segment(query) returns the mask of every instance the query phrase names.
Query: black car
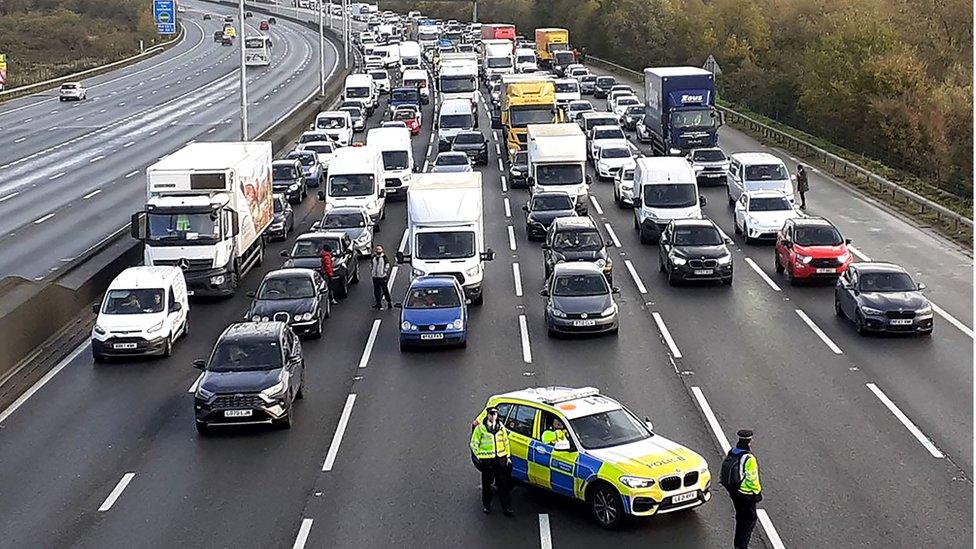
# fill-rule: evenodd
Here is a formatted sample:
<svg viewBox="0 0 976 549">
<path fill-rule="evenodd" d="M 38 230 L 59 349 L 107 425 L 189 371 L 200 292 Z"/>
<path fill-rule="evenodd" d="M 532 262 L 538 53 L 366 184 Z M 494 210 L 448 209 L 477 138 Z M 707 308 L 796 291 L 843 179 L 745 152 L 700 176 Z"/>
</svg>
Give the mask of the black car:
<svg viewBox="0 0 976 549">
<path fill-rule="evenodd" d="M 593 220 L 589 217 L 575 216 L 556 218 L 552 222 L 543 247 L 545 277 L 549 279 L 555 265 L 562 262 L 586 261 L 594 263 L 603 273 L 611 283 L 613 263 L 606 249 L 613 245 L 604 241 Z"/>
<path fill-rule="evenodd" d="M 661 234 L 659 245 L 659 268 L 662 273 L 666 273 L 669 284 L 674 285 L 679 281 L 694 280 L 717 280 L 726 285 L 731 285 L 733 278 L 733 268 L 732 255 L 727 245 L 732 243 L 731 239 L 725 237 L 712 221 L 705 219 L 683 219 L 671 221 Z"/>
<path fill-rule="evenodd" d="M 211 20 L 212 18 L 211 14 L 208 13 L 203 15 L 203 20 Z"/>
<path fill-rule="evenodd" d="M 527 151 L 517 151 L 515 156 L 510 158 L 508 170 L 509 174 L 509 185 L 513 188 L 527 188 L 528 168 L 528 155 Z"/>
<path fill-rule="evenodd" d="M 234 20 L 233 16 L 228 16 L 225 16 L 224 21 L 226 23 L 232 23 Z"/>
<path fill-rule="evenodd" d="M 277 23 L 276 18 L 274 17 L 269 17 L 268 19 L 268 23 L 271 25 L 273 25 Z"/>
<path fill-rule="evenodd" d="M 246 11 L 244 17 L 247 18 L 252 18 L 253 16 L 252 12 L 248 11 Z"/>
<path fill-rule="evenodd" d="M 547 299 L 545 314 L 548 337 L 564 334 L 574 334 L 618 333 L 618 308 L 612 297 L 620 291 L 612 287 L 595 264 L 587 262 L 557 264 L 552 275 L 548 278 L 546 288 L 539 293 Z"/>
<path fill-rule="evenodd" d="M 318 271 L 327 278 L 331 289 L 337 298 L 345 298 L 348 294 L 348 286 L 359 282 L 357 257 L 351 239 L 344 232 L 311 232 L 299 236 L 290 252 L 286 251 L 281 252 L 282 256 L 288 258 L 284 265 L 285 268 L 295 267 L 313 269 Z M 323 270 L 321 255 L 324 248 L 331 252 L 333 261 L 333 273 L 330 278 Z"/>
<path fill-rule="evenodd" d="M 286 429 L 291 428 L 294 400 L 303 398 L 304 362 L 301 343 L 292 330 L 283 322 L 233 323 L 220 335 L 208 360 L 194 360 L 194 366 L 204 371 L 197 385 L 194 397 L 196 427 L 200 434 L 208 435 L 214 425 L 233 425 L 269 423 L 276 427 Z"/>
<path fill-rule="evenodd" d="M 223 31 L 215 31 L 213 35 L 213 41 L 216 43 L 220 43 L 223 41 L 224 35 Z"/>
<path fill-rule="evenodd" d="M 638 123 L 640 123 L 643 119 L 645 106 L 642 104 L 637 104 L 627 107 L 621 119 L 621 126 L 626 130 L 635 131 Z"/>
<path fill-rule="evenodd" d="M 473 165 L 479 165 L 484 166 L 488 164 L 488 143 L 483 134 L 477 131 L 460 131 L 454 138 L 452 143 L 451 150 L 457 152 L 464 152 L 471 160 Z"/>
<path fill-rule="evenodd" d="M 230 37 L 222 34 L 220 42 L 222 46 L 233 46 L 233 39 Z"/>
<path fill-rule="evenodd" d="M 278 160 L 272 162 L 272 187 L 274 192 L 284 194 L 291 203 L 296 204 L 301 203 L 303 199 L 307 196 L 307 192 L 305 179 L 300 161 L 296 159 Z"/>
<path fill-rule="evenodd" d="M 596 86 L 597 75 L 584 75 L 580 80 L 580 89 L 581 95 L 594 95 L 595 90 Z"/>
<path fill-rule="evenodd" d="M 593 95 L 597 98 L 605 98 L 607 97 L 612 86 L 616 85 L 616 79 L 612 76 L 606 75 L 602 75 L 597 77 L 595 82 Z"/>
<path fill-rule="evenodd" d="M 925 288 L 924 284 L 916 283 L 905 269 L 893 264 L 877 262 L 852 263 L 838 280 L 835 290 L 835 311 L 838 316 L 852 320 L 858 333 L 863 335 L 869 332 L 912 333 L 931 335 L 933 328 L 933 308 L 931 302 L 921 293 Z"/>
<path fill-rule="evenodd" d="M 550 227 L 555 219 L 565 217 L 572 217 L 577 215 L 572 197 L 564 191 L 536 192 L 522 209 L 526 214 L 526 231 L 529 240 L 545 240 Z"/>
<path fill-rule="evenodd" d="M 287 323 L 296 334 L 318 338 L 322 336 L 324 320 L 331 316 L 330 291 L 327 282 L 317 270 L 298 268 L 287 268 L 269 272 L 265 276 L 256 292 L 248 292 L 248 296 L 254 298 L 244 318 L 255 322 L 278 321 Z"/>
<path fill-rule="evenodd" d="M 273 240 L 285 240 L 290 232 L 294 230 L 294 213 L 291 206 L 282 194 L 273 194 L 273 216 L 272 221 L 268 229 L 268 237 Z"/>
</svg>

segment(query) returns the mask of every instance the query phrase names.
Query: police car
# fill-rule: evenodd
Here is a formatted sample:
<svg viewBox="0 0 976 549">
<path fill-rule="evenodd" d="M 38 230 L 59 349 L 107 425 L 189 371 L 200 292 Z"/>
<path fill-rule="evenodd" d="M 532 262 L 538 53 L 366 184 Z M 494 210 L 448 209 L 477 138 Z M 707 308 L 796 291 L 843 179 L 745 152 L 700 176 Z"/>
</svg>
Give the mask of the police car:
<svg viewBox="0 0 976 549">
<path fill-rule="evenodd" d="M 625 515 L 647 516 L 699 507 L 710 499 L 710 474 L 707 463 L 699 454 L 654 432 L 649 421 L 643 421 L 615 400 L 600 394 L 597 388 L 544 387 L 520 390 L 490 397 L 486 405 L 496 407 L 509 433 L 513 479 L 580 500 L 585 501 L 594 519 L 605 528 L 617 527 Z M 544 431 L 552 430 L 553 421 L 557 418 L 564 424 L 566 436 L 550 445 L 542 443 Z M 476 420 L 480 422 L 485 416 L 484 410 Z"/>
</svg>

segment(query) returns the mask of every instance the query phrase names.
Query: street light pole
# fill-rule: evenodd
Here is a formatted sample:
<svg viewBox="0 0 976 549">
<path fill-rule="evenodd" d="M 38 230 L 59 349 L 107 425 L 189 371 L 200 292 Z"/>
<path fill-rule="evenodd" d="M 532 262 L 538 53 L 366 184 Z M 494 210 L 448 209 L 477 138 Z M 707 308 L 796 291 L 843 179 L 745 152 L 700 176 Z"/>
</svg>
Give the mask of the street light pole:
<svg viewBox="0 0 976 549">
<path fill-rule="evenodd" d="M 320 95 L 325 95 L 326 89 L 325 59 L 324 56 L 324 12 L 325 0 L 318 0 L 317 5 L 319 12 L 319 61 L 320 83 Z"/>
<path fill-rule="evenodd" d="M 344 51 L 344 67 L 349 68 L 349 47 L 350 23 L 348 9 L 348 0 L 342 0 L 343 33 Z"/>
<path fill-rule="evenodd" d="M 241 113 L 241 138 L 243 142 L 249 140 L 248 131 L 247 91 L 245 57 L 245 17 L 244 0 L 239 0 L 239 23 L 240 33 L 238 33 L 240 56 L 240 91 Z"/>
</svg>

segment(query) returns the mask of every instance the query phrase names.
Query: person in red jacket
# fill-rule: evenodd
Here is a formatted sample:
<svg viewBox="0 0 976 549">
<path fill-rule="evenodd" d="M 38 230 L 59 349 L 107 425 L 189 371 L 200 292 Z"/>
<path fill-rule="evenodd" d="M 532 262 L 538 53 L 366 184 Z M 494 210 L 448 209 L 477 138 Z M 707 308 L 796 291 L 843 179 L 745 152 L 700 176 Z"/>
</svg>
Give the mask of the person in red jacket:
<svg viewBox="0 0 976 549">
<path fill-rule="evenodd" d="M 332 278 L 334 275 L 334 265 L 331 251 L 327 247 L 323 247 L 320 254 L 321 260 L 321 269 L 325 277 L 330 289 L 329 294 L 331 303 L 337 303 L 332 291 Z"/>
</svg>

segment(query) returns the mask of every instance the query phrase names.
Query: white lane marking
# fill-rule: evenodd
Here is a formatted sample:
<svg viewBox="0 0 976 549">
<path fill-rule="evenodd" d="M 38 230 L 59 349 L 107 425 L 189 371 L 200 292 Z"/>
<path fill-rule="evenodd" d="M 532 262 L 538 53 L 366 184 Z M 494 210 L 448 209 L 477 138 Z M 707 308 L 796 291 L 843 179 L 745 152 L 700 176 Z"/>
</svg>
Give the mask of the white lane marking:
<svg viewBox="0 0 976 549">
<path fill-rule="evenodd" d="M 13 142 L 15 143 L 19 143 L 24 141 L 28 138 L 26 136 L 14 140 Z"/>
<path fill-rule="evenodd" d="M 777 292 L 781 291 L 781 289 L 751 258 L 747 257 L 746 256 L 745 261 L 773 290 Z"/>
<path fill-rule="evenodd" d="M 50 213 L 38 219 L 36 219 L 33 223 L 34 225 L 39 224 L 44 222 L 55 216 L 55 213 Z"/>
<path fill-rule="evenodd" d="M 134 176 L 138 173 L 138 170 L 134 171 L 133 171 L 125 175 L 124 178 L 130 178 Z"/>
<path fill-rule="evenodd" d="M 311 528 L 314 520 L 310 518 L 303 518 L 301 525 L 292 549 L 303 549 L 308 539 Z"/>
<path fill-rule="evenodd" d="M 831 350 L 835 354 L 843 354 L 843 352 L 801 309 L 796 309 L 795 312 L 811 329 Z"/>
<path fill-rule="evenodd" d="M 0 414 L 0 425 L 6 420 L 30 398 L 42 388 L 62 370 L 84 351 L 89 348 L 90 342 L 85 342 L 77 347 L 75 350 L 60 362 L 19 397 Z"/>
<path fill-rule="evenodd" d="M 849 244 L 847 247 L 851 252 L 861 260 L 868 262 L 872 260 L 869 257 L 854 246 Z"/>
<path fill-rule="evenodd" d="M 154 130 L 149 133 L 149 136 L 154 136 L 159 133 L 159 130 Z"/>
<path fill-rule="evenodd" d="M 197 377 L 189 388 L 187 392 L 190 393 L 195 393 L 198 387 L 204 376 L 204 372 L 201 372 Z"/>
<path fill-rule="evenodd" d="M 589 197 L 590 201 L 592 204 L 598 215 L 603 215 L 604 213 L 602 208 L 597 200 L 596 196 L 594 195 L 590 195 Z"/>
<path fill-rule="evenodd" d="M 496 141 L 495 145 L 496 153 L 497 155 L 501 155 L 501 149 L 498 143 Z"/>
<path fill-rule="evenodd" d="M 127 148 L 135 144 L 134 140 L 129 142 L 123 145 L 123 148 Z"/>
<path fill-rule="evenodd" d="M 631 260 L 627 259 L 624 262 L 628 270 L 638 289 L 641 294 L 646 294 L 647 290 L 645 286 L 632 263 Z"/>
<path fill-rule="evenodd" d="M 97 189 L 87 194 L 82 197 L 83 200 L 86 200 L 95 196 L 101 193 L 101 189 Z"/>
<path fill-rule="evenodd" d="M 500 138 L 499 132 L 497 130 L 492 132 L 494 140 L 499 140 Z"/>
<path fill-rule="evenodd" d="M 504 202 L 505 216 L 508 218 L 512 217 L 511 216 L 511 211 L 510 202 L 508 198 L 509 197 L 505 197 L 503 201 Z"/>
<path fill-rule="evenodd" d="M 497 162 L 499 171 L 503 171 L 503 164 L 501 159 L 499 158 L 498 157 Z"/>
<path fill-rule="evenodd" d="M 511 251 L 515 251 L 517 250 L 514 231 L 513 226 L 509 225 L 507 226 L 509 243 Z"/>
<path fill-rule="evenodd" d="M 664 322 L 659 312 L 652 312 L 652 315 L 657 326 L 661 334 L 665 340 L 674 358 L 683 358 L 671 334 Z"/>
<path fill-rule="evenodd" d="M 57 130 L 58 128 L 57 126 L 53 126 L 47 130 L 49 132 Z"/>
<path fill-rule="evenodd" d="M 208 135 L 209 133 L 213 133 L 218 128 L 211 128 L 207 131 Z"/>
<path fill-rule="evenodd" d="M 774 549 L 785 549 L 785 546 L 770 519 L 765 509 L 757 509 L 756 512 L 760 522 L 764 529 Z"/>
<path fill-rule="evenodd" d="M 381 323 L 381 319 L 375 319 L 374 321 L 358 366 L 360 368 L 365 368 L 368 363 L 378 332 Z"/>
<path fill-rule="evenodd" d="M 540 547 L 540 549 L 552 549 L 552 543 L 549 519 L 548 514 L 539 514 Z"/>
<path fill-rule="evenodd" d="M 405 229 L 401 238 L 399 246 L 398 251 L 403 252 L 404 252 L 408 239 L 409 234 L 407 229 Z"/>
<path fill-rule="evenodd" d="M 723 431 L 714 413 L 699 386 L 692 386 L 691 390 L 697 401 L 704 415 L 709 426 L 720 445 L 723 453 L 728 453 L 731 447 L 729 441 Z"/>
<path fill-rule="evenodd" d="M 946 457 L 897 406 L 875 383 L 866 383 L 866 385 L 890 411 L 909 431 L 933 457 L 940 459 Z"/>
<path fill-rule="evenodd" d="M 49 180 L 54 180 L 59 178 L 65 175 L 65 172 L 60 172 L 56 174 L 50 177 L 49 176 Z"/>
<path fill-rule="evenodd" d="M 348 396 L 344 407 L 335 433 L 331 443 L 324 463 L 322 469 L 323 472 L 327 472 L 332 471 L 339 448 L 351 414 L 352 409 L 356 399 L 356 394 L 353 393 Z"/>
<path fill-rule="evenodd" d="M 19 190 L 18 192 L 14 192 L 9 194 L 2 197 L 0 197 L 0 203 L 1 203 L 14 197 L 20 194 Z"/>
<path fill-rule="evenodd" d="M 507 181 L 506 175 L 502 175 L 500 179 L 501 179 L 501 184 L 502 192 L 508 192 Z"/>
<path fill-rule="evenodd" d="M 947 321 L 955 326 L 970 338 L 974 337 L 973 330 L 962 322 L 934 303 L 931 303 L 933 310 Z"/>
<path fill-rule="evenodd" d="M 532 363 L 532 358 L 527 323 L 525 315 L 519 315 L 519 323 L 521 340 L 523 359 L 524 363 Z"/>
<path fill-rule="evenodd" d="M 388 280 L 387 287 L 388 291 L 392 293 L 393 287 L 395 282 L 399 267 L 398 265 L 394 265 L 391 270 Z"/>
<path fill-rule="evenodd" d="M 427 173 L 429 164 L 429 160 L 427 159 L 425 159 L 422 170 L 423 173 Z"/>
<path fill-rule="evenodd" d="M 619 248 L 623 246 L 622 245 L 619 240 L 614 230 L 609 222 L 605 222 L 605 227 L 615 247 Z"/>
<path fill-rule="evenodd" d="M 115 487 L 98 509 L 99 512 L 105 512 L 111 509 L 124 490 L 135 476 L 134 472 L 128 472 L 124 474 Z"/>
<path fill-rule="evenodd" d="M 103 155 L 99 155 L 89 160 L 89 163 L 94 163 L 100 160 L 105 158 L 105 156 Z"/>
<path fill-rule="evenodd" d="M 522 283 L 520 270 L 520 266 L 518 262 L 514 262 L 512 266 L 514 282 L 515 289 L 515 293 L 517 297 L 522 297 L 523 293 L 522 287 Z"/>
</svg>

